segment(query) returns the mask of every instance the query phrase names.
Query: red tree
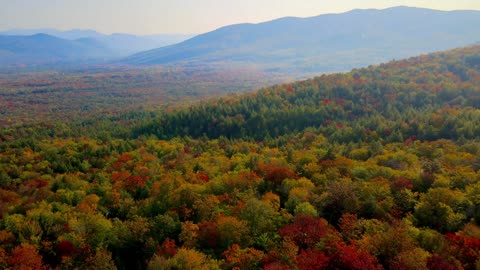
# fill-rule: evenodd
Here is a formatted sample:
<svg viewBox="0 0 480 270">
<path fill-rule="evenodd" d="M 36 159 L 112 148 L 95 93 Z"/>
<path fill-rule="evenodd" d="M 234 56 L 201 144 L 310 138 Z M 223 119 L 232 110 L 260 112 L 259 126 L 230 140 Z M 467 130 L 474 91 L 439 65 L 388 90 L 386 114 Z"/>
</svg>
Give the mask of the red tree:
<svg viewBox="0 0 480 270">
<path fill-rule="evenodd" d="M 414 185 L 413 181 L 407 178 L 401 177 L 394 179 L 393 183 L 392 184 L 392 190 L 397 191 L 406 190 L 404 189 L 409 189 L 411 190 L 414 186 Z"/>
<path fill-rule="evenodd" d="M 146 180 L 140 176 L 138 175 L 131 175 L 125 180 L 124 184 L 126 189 L 131 191 L 134 192 L 139 188 L 143 188 L 145 186 Z"/>
<path fill-rule="evenodd" d="M 217 248 L 219 243 L 220 237 L 217 226 L 217 222 L 206 221 L 205 222 L 201 222 L 198 224 L 199 230 L 198 234 L 198 238 L 200 242 L 204 247 L 211 248 Z"/>
<path fill-rule="evenodd" d="M 281 228 L 279 232 L 283 237 L 291 239 L 296 245 L 302 249 L 314 248 L 316 243 L 320 242 L 320 239 L 326 236 L 329 230 L 328 223 L 326 220 L 306 215 L 297 215 L 294 220 L 293 224 L 287 225 Z"/>
<path fill-rule="evenodd" d="M 300 270 L 309 270 L 324 269 L 328 266 L 330 258 L 324 254 L 324 253 L 317 250 L 307 249 L 309 250 L 302 250 L 296 259 L 296 264 Z"/>
<path fill-rule="evenodd" d="M 333 255 L 333 265 L 331 265 L 333 269 L 344 269 L 361 270 L 365 269 L 378 270 L 383 269 L 383 268 L 378 261 L 374 256 L 368 253 L 358 250 L 355 246 L 351 245 L 345 246 L 337 245 L 337 249 Z"/>
<path fill-rule="evenodd" d="M 428 258 L 427 264 L 427 268 L 431 270 L 456 270 L 457 268 L 455 265 L 451 264 L 444 259 L 444 258 L 439 255 L 435 254 L 434 254 Z"/>
<path fill-rule="evenodd" d="M 65 240 L 58 243 L 56 249 L 57 252 L 61 257 L 66 256 L 70 256 L 74 253 L 75 249 L 73 243 L 67 240 Z"/>
<path fill-rule="evenodd" d="M 163 243 L 161 247 L 158 248 L 158 255 L 165 257 L 173 257 L 177 252 L 177 245 L 176 247 L 175 241 L 167 238 Z"/>
<path fill-rule="evenodd" d="M 262 174 L 263 175 L 265 180 L 271 182 L 276 185 L 280 185 L 284 179 L 291 178 L 297 179 L 297 175 L 293 172 L 287 168 L 283 167 L 273 164 L 264 164 L 259 167 L 260 174 Z"/>
<path fill-rule="evenodd" d="M 464 269 L 476 269 L 476 263 L 480 255 L 480 239 L 476 238 L 473 238 L 466 236 L 449 233 L 445 236 L 449 244 L 447 248 L 447 253 L 459 260 L 461 262 Z"/>
<path fill-rule="evenodd" d="M 42 258 L 39 254 L 37 248 L 29 244 L 25 243 L 15 248 L 8 259 L 8 263 L 12 266 L 12 269 L 29 270 L 43 270 L 47 268 L 43 265 Z"/>
</svg>

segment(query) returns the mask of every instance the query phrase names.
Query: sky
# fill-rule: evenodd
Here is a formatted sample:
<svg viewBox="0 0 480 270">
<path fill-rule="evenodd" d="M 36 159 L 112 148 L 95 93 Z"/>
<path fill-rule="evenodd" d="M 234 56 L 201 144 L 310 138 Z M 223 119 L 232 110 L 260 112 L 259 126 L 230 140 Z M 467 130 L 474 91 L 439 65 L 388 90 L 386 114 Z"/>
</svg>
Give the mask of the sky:
<svg viewBox="0 0 480 270">
<path fill-rule="evenodd" d="M 54 28 L 61 30 L 78 29 L 92 29 L 107 34 L 113 33 L 150 34 L 170 33 L 189 34 L 198 34 L 214 30 L 223 26 L 240 23 L 257 23 L 287 16 L 308 17 L 328 13 L 340 13 L 355 9 L 361 9 L 372 8 L 381 9 L 400 5 L 445 10 L 471 9 L 480 11 L 480 0 L 475 0 L 0 0 L 0 31 L 13 29 Z"/>
</svg>

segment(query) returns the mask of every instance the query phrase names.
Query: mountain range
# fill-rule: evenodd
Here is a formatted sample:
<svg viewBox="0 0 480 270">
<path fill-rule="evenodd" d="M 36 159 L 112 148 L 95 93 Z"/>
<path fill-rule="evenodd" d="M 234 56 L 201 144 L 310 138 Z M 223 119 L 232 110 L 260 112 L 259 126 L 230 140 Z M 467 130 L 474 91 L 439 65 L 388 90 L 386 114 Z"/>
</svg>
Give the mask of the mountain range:
<svg viewBox="0 0 480 270">
<path fill-rule="evenodd" d="M 133 65 L 178 65 L 243 64 L 253 65 L 266 71 L 307 72 L 324 72 L 345 71 L 350 69 L 426 53 L 470 45 L 480 41 L 480 11 L 442 11 L 402 6 L 380 10 L 373 9 L 355 10 L 339 14 L 328 14 L 307 18 L 286 17 L 271 21 L 255 24 L 248 23 L 226 26 L 216 30 L 196 36 L 175 35 L 138 36 L 126 34 L 117 34 L 105 35 L 92 30 L 80 30 L 60 31 L 52 29 L 13 30 L 0 33 L 0 65 L 71 63 L 85 62 L 110 63 Z"/>
<path fill-rule="evenodd" d="M 82 59 L 84 60 L 101 58 L 109 56 L 111 52 L 104 46 L 94 39 L 86 38 L 75 40 L 68 40 L 62 39 L 45 34 L 36 34 L 29 36 L 0 36 L 0 64 L 31 64 L 64 63 Z"/>
<path fill-rule="evenodd" d="M 65 63 L 81 60 L 85 62 L 89 60 L 102 61 L 114 59 L 127 56 L 142 51 L 173 44 L 185 40 L 193 35 L 169 34 L 150 35 L 142 36 L 128 34 L 116 33 L 108 35 L 97 32 L 93 30 L 81 30 L 77 29 L 65 31 L 61 31 L 54 29 L 22 29 L 20 30 L 12 30 L 0 32 L 0 64 L 30 64 Z"/>
<path fill-rule="evenodd" d="M 177 63 L 235 62 L 261 65 L 266 69 L 274 70 L 279 69 L 310 71 L 341 71 L 395 59 L 468 45 L 480 41 L 480 11 L 440 11 L 420 8 L 404 7 L 396 7 L 380 10 L 371 9 L 363 10 L 354 10 L 340 14 L 329 14 L 306 18 L 288 17 L 257 24 L 241 24 L 228 26 L 192 38 L 181 43 L 136 54 L 124 59 L 123 63 L 138 65 L 147 65 Z"/>
</svg>

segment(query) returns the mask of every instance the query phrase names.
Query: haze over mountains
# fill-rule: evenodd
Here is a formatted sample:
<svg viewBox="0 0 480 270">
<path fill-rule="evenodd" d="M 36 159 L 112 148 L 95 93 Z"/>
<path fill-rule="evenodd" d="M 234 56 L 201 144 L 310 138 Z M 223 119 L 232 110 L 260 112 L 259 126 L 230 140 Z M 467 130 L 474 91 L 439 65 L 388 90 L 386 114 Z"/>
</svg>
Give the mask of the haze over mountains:
<svg viewBox="0 0 480 270">
<path fill-rule="evenodd" d="M 36 34 L 31 36 L 0 36 L 0 64 L 40 64 L 66 62 L 82 59 L 101 58 L 110 55 L 110 51 L 100 43 L 92 39 L 85 38 L 72 41 L 59 38 L 44 34 Z"/>
<path fill-rule="evenodd" d="M 20 30 L 12 30 L 0 32 L 0 65 L 11 64 L 31 64 L 66 63 L 81 60 L 85 62 L 90 60 L 103 61 L 127 56 L 134 53 L 177 43 L 193 36 L 192 35 L 170 34 L 165 34 L 141 36 L 118 33 L 107 35 L 91 30 L 81 30 L 77 29 L 66 31 L 61 31 L 54 29 L 22 29 Z"/>
<path fill-rule="evenodd" d="M 76 61 L 103 63 L 117 63 L 133 65 L 202 65 L 231 63 L 254 65 L 268 71 L 322 72 L 343 71 L 354 68 L 425 53 L 470 45 L 480 41 L 480 11 L 439 11 L 420 8 L 397 7 L 381 10 L 354 10 L 340 14 L 329 14 L 306 18 L 288 17 L 257 24 L 241 24 L 228 26 L 185 40 L 189 36 L 181 35 L 137 36 L 125 34 L 104 35 L 91 30 L 81 30 L 61 31 L 49 29 L 14 30 L 0 33 L 0 65 L 62 63 Z M 30 35 L 41 31 L 42 35 Z"/>
<path fill-rule="evenodd" d="M 288 17 L 257 24 L 242 24 L 227 26 L 214 31 L 197 36 L 182 43 L 137 54 L 125 59 L 124 63 L 143 65 L 178 63 L 234 62 L 256 64 L 272 70 L 280 69 L 310 71 L 339 71 L 414 55 L 468 45 L 480 41 L 480 11 L 439 11 L 420 8 L 397 7 L 381 10 L 354 10 L 340 14 L 330 14 L 307 18 L 298 18 Z"/>
</svg>

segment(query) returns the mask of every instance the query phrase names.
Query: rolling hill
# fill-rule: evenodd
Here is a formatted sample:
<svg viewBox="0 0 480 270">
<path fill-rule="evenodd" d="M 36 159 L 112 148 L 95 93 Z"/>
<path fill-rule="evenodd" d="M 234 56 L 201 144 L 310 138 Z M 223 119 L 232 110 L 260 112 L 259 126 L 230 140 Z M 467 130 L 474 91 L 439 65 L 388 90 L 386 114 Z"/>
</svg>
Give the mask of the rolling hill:
<svg viewBox="0 0 480 270">
<path fill-rule="evenodd" d="M 162 139 L 168 139 L 179 136 L 202 137 L 250 138 L 259 141 L 304 132 L 308 127 L 338 142 L 379 140 L 394 141 L 402 141 L 408 138 L 427 140 L 446 139 L 476 139 L 480 133 L 480 83 L 480 45 L 459 49 L 426 55 L 366 68 L 355 69 L 348 73 L 325 75 L 296 83 L 273 86 L 247 95 L 225 98 L 161 115 L 157 120 L 143 125 L 132 132 L 137 136 L 153 134 Z"/>
<path fill-rule="evenodd" d="M 322 72 L 333 71 L 343 71 L 362 66 L 415 55 L 469 45 L 479 41 L 480 31 L 480 11 L 453 11 L 449 12 L 407 7 L 397 7 L 381 10 L 354 10 L 340 14 L 330 14 L 307 18 L 288 17 L 257 24 L 242 24 L 227 26 L 214 31 L 197 36 L 181 43 L 136 54 L 124 59 L 123 63 L 138 65 L 146 65 L 178 63 L 240 62 L 259 65 L 269 70 L 293 70 Z"/>
</svg>

